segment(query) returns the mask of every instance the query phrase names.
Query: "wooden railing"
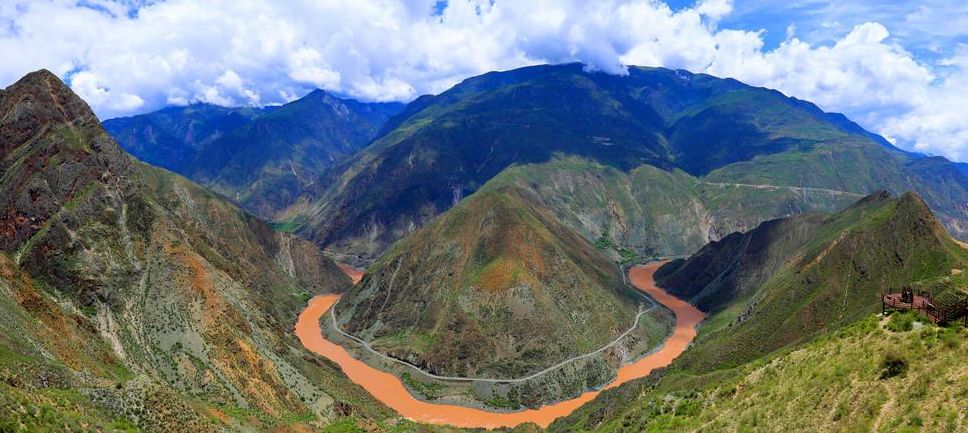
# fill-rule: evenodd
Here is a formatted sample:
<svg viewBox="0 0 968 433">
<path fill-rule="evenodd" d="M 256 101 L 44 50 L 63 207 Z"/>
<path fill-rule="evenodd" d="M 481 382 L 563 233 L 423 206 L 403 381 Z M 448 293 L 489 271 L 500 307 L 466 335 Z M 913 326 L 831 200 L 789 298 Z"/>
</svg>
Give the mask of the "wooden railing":
<svg viewBox="0 0 968 433">
<path fill-rule="evenodd" d="M 968 299 L 963 299 L 953 304 L 940 306 L 936 304 L 930 293 L 922 291 L 914 292 L 913 302 L 902 302 L 900 293 L 881 293 L 882 309 L 883 313 L 889 308 L 893 310 L 914 310 L 924 315 L 934 322 L 939 323 L 950 322 L 962 318 L 968 327 Z"/>
</svg>

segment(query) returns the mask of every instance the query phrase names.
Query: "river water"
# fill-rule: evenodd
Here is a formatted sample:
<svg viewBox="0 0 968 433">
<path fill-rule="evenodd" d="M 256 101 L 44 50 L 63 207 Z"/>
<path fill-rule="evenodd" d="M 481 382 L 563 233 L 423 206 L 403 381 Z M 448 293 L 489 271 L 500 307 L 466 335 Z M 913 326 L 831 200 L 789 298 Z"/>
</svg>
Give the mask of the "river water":
<svg viewBox="0 0 968 433">
<path fill-rule="evenodd" d="M 557 418 L 568 415 L 579 407 L 595 398 L 601 391 L 588 391 L 573 399 L 551 404 L 535 409 L 528 409 L 515 412 L 494 412 L 454 405 L 429 403 L 419 400 L 411 395 L 396 376 L 382 371 L 354 358 L 342 347 L 325 339 L 320 329 L 320 318 L 339 300 L 339 295 L 322 295 L 311 299 L 307 307 L 299 316 L 295 331 L 305 348 L 338 364 L 350 379 L 365 389 L 375 398 L 408 419 L 422 423 L 441 424 L 467 428 L 486 428 L 513 427 L 530 421 L 544 428 Z M 630 268 L 629 279 L 635 287 L 649 295 L 675 313 L 676 323 L 673 332 L 660 349 L 620 368 L 615 379 L 605 386 L 602 390 L 615 387 L 632 380 L 644 377 L 656 368 L 667 366 L 683 352 L 696 335 L 695 327 L 704 317 L 703 313 L 691 305 L 669 294 L 656 286 L 653 277 L 655 272 L 662 263 L 652 263 Z"/>
</svg>

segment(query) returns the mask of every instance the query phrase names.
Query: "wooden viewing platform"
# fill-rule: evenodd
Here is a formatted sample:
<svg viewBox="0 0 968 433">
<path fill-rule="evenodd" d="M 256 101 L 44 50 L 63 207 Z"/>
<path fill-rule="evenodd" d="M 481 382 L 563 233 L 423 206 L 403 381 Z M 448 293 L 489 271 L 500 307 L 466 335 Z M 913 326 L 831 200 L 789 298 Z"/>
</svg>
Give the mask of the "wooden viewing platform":
<svg viewBox="0 0 968 433">
<path fill-rule="evenodd" d="M 900 311 L 913 310 L 921 313 L 935 323 L 951 322 L 960 318 L 968 327 L 968 299 L 963 299 L 953 304 L 941 305 L 935 302 L 930 293 L 922 291 L 915 292 L 909 289 L 905 289 L 900 293 L 885 293 L 881 295 L 882 309 L 882 314 L 894 310 Z"/>
</svg>

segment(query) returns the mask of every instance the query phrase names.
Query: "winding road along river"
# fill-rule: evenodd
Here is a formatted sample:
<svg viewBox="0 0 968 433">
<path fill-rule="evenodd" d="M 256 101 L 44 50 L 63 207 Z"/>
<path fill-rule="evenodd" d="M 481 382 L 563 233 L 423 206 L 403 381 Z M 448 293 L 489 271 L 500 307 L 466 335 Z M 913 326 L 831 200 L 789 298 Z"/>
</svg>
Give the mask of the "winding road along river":
<svg viewBox="0 0 968 433">
<path fill-rule="evenodd" d="M 325 339 L 320 329 L 320 318 L 339 300 L 339 295 L 322 295 L 312 299 L 307 307 L 300 315 L 295 327 L 296 334 L 306 348 L 337 363 L 351 380 L 365 389 L 378 400 L 407 418 L 419 422 L 469 428 L 487 428 L 510 427 L 529 422 L 545 427 L 557 418 L 568 415 L 582 405 L 594 399 L 602 391 L 588 391 L 575 398 L 541 407 L 514 412 L 494 412 L 454 405 L 430 403 L 419 400 L 412 396 L 397 377 L 370 366 L 354 358 L 342 347 Z M 669 294 L 656 286 L 653 277 L 661 262 L 630 268 L 629 277 L 635 287 L 648 294 L 675 313 L 676 323 L 672 334 L 657 351 L 620 368 L 615 379 L 605 386 L 602 390 L 615 387 L 631 380 L 647 376 L 653 369 L 667 366 L 683 352 L 696 335 L 695 327 L 704 317 L 703 313 L 691 305 Z M 350 275 L 356 280 L 359 275 Z"/>
</svg>

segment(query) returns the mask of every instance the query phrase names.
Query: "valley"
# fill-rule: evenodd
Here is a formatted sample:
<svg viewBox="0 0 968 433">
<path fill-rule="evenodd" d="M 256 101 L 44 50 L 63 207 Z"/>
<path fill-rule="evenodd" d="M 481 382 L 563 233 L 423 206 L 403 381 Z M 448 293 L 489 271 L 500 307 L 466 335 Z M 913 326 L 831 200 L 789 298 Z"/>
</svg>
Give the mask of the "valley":
<svg viewBox="0 0 968 433">
<path fill-rule="evenodd" d="M 320 328 L 320 321 L 326 322 L 326 315 L 332 316 L 330 309 L 340 300 L 338 295 L 326 295 L 312 299 L 309 305 L 300 315 L 296 325 L 296 332 L 305 348 L 337 363 L 350 378 L 369 392 L 378 400 L 409 419 L 420 422 L 470 428 L 484 428 L 513 427 L 530 422 L 545 428 L 557 418 L 567 415 L 580 406 L 592 400 L 603 391 L 619 386 L 626 382 L 647 376 L 652 370 L 668 365 L 685 350 L 696 335 L 695 326 L 706 316 L 693 306 L 670 295 L 655 285 L 653 275 L 662 263 L 658 262 L 635 267 L 629 271 L 629 278 L 636 288 L 656 300 L 675 314 L 676 322 L 672 332 L 665 340 L 659 349 L 619 368 L 616 377 L 599 390 L 585 392 L 575 398 L 524 411 L 497 412 L 452 405 L 428 403 L 417 399 L 397 377 L 372 367 L 352 357 L 346 349 L 325 339 Z"/>
<path fill-rule="evenodd" d="M 956 321 L 936 324 L 911 312 L 881 313 L 881 294 L 912 290 L 939 306 L 964 305 L 968 293 L 968 205 L 968 170 L 946 159 L 905 152 L 841 116 L 775 91 L 712 76 L 658 68 L 631 67 L 624 77 L 566 64 L 534 66 L 476 76 L 409 104 L 363 103 L 317 90 L 280 106 L 231 108 L 199 103 L 105 122 L 59 77 L 45 70 L 29 74 L 0 92 L 0 431 L 292 431 L 418 433 L 473 431 L 553 432 L 726 431 L 760 430 L 965 431 L 968 382 L 964 361 L 968 331 Z"/>
</svg>

